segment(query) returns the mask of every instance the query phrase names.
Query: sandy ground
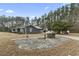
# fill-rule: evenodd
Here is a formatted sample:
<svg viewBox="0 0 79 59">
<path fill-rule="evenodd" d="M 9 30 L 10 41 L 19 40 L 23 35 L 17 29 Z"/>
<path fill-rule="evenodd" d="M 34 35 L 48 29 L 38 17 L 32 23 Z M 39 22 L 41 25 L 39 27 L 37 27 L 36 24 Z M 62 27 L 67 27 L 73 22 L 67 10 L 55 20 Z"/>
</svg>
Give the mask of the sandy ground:
<svg viewBox="0 0 79 59">
<path fill-rule="evenodd" d="M 75 40 L 79 40 L 79 36 L 75 35 L 57 35 L 59 36 L 72 39 Z"/>
<path fill-rule="evenodd" d="M 0 32 L 0 55 L 5 56 L 62 56 L 60 55 L 64 56 L 63 55 L 67 56 L 70 55 L 68 56 L 72 55 L 76 56 L 74 55 L 79 55 L 79 40 L 73 40 L 71 39 L 66 42 L 62 45 L 59 46 L 55 48 L 47 49 L 43 49 L 39 50 L 37 49 L 33 50 L 29 50 L 19 49 L 18 48 L 15 44 L 14 40 L 13 39 L 21 38 L 25 38 L 25 35 L 21 34 L 10 33 L 4 32 Z M 31 34 L 29 35 L 31 39 L 33 37 L 34 38 L 39 37 L 43 37 L 43 34 Z"/>
</svg>

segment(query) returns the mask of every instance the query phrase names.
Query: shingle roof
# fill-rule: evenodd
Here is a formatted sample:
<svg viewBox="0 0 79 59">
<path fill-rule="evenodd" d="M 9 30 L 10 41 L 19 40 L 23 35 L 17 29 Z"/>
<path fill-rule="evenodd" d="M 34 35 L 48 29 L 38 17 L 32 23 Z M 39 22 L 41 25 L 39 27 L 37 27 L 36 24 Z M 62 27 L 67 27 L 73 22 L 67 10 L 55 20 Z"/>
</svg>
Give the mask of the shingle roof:
<svg viewBox="0 0 79 59">
<path fill-rule="evenodd" d="M 33 26 L 38 29 L 43 29 L 38 26 Z"/>
<path fill-rule="evenodd" d="M 17 28 L 15 27 L 21 28 L 25 28 L 25 26 L 23 25 L 16 25 L 18 26 L 9 27 L 12 28 Z M 26 25 L 26 27 L 32 26 L 37 29 L 43 29 L 38 26 L 30 25 Z"/>
</svg>

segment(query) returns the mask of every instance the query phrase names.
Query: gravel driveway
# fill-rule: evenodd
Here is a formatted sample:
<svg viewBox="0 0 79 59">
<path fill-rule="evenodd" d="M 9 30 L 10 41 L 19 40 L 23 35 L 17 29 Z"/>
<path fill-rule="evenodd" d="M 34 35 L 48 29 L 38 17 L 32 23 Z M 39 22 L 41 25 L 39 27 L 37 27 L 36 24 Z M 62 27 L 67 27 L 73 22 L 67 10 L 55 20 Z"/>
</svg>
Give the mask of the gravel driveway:
<svg viewBox="0 0 79 59">
<path fill-rule="evenodd" d="M 79 36 L 75 36 L 69 35 L 57 35 L 59 36 L 72 39 L 75 40 L 79 40 Z"/>
</svg>

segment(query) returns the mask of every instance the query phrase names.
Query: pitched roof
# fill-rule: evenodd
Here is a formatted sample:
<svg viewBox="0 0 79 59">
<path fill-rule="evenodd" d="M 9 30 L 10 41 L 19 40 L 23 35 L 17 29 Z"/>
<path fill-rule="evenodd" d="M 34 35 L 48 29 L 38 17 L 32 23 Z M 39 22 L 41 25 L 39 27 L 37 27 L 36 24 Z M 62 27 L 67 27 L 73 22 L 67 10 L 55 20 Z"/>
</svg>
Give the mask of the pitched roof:
<svg viewBox="0 0 79 59">
<path fill-rule="evenodd" d="M 25 25 L 17 25 L 9 28 L 17 28 L 15 27 L 21 28 L 25 28 Z M 33 27 L 37 29 L 43 29 L 38 26 L 30 25 L 26 25 L 26 27 L 32 26 Z"/>
<path fill-rule="evenodd" d="M 38 29 L 43 29 L 38 26 L 33 26 Z"/>
<path fill-rule="evenodd" d="M 41 27 L 32 25 L 27 25 L 26 27 L 32 26 L 33 27 L 37 29 L 43 29 Z"/>
</svg>

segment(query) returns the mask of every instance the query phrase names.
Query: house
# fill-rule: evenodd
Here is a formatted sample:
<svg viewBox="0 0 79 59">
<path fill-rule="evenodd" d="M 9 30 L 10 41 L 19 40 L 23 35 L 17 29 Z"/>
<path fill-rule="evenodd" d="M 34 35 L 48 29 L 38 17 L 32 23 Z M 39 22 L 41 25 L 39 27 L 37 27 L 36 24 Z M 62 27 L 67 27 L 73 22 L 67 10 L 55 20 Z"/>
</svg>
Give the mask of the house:
<svg viewBox="0 0 79 59">
<path fill-rule="evenodd" d="M 37 26 L 29 25 L 30 26 L 26 26 L 26 32 L 29 33 L 39 33 L 43 32 L 43 29 Z"/>
<path fill-rule="evenodd" d="M 26 26 L 22 25 L 17 25 L 19 26 L 14 26 L 10 28 L 11 30 L 11 32 L 22 33 L 39 33 L 43 32 L 43 29 L 37 26 L 29 25 Z"/>
</svg>

